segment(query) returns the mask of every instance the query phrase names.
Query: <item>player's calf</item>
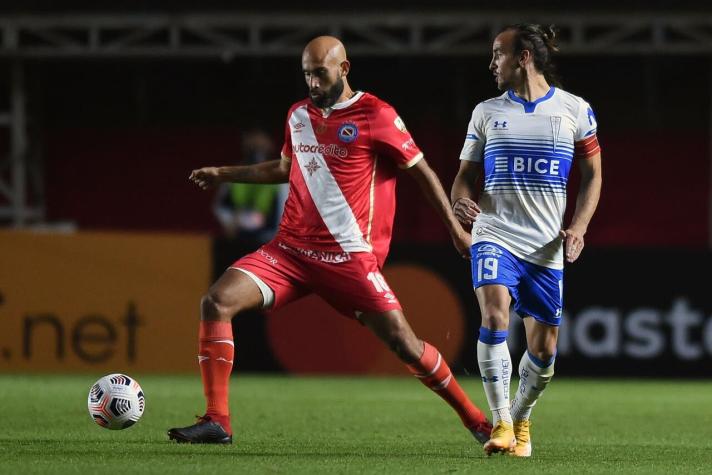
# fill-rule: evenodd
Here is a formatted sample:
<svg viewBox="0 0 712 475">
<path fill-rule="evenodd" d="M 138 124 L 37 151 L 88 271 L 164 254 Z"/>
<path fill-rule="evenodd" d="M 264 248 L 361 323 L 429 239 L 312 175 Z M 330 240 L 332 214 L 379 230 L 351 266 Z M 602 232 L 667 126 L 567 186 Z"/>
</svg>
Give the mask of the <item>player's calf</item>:
<svg viewBox="0 0 712 475">
<path fill-rule="evenodd" d="M 447 363 L 437 349 L 424 341 L 424 350 L 418 361 L 407 366 L 411 373 L 425 385 L 436 393 L 450 405 L 457 413 L 465 426 L 479 442 L 483 443 L 489 439 L 492 428 L 484 413 L 471 402 L 453 375 Z"/>
</svg>

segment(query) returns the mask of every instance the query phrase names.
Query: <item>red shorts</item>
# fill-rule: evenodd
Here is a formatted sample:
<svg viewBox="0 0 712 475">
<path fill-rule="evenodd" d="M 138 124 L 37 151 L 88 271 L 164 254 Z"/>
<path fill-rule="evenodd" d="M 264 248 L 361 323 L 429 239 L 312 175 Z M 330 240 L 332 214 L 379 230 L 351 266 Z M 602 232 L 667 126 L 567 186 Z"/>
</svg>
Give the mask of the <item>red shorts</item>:
<svg viewBox="0 0 712 475">
<path fill-rule="evenodd" d="M 365 252 L 341 253 L 300 250 L 274 240 L 261 247 L 256 251 L 243 257 L 230 266 L 252 272 L 274 291 L 274 302 L 270 309 L 274 310 L 311 293 L 316 293 L 342 314 L 354 318 L 361 313 L 380 313 L 392 310 L 401 310 L 400 304 L 381 274 L 375 255 Z"/>
</svg>

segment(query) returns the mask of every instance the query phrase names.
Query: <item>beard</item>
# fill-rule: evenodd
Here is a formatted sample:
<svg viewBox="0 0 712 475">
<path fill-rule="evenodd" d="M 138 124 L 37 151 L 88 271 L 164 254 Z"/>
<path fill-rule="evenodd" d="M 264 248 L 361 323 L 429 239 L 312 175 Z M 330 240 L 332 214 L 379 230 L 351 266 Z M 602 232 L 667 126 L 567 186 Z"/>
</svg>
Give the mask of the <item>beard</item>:
<svg viewBox="0 0 712 475">
<path fill-rule="evenodd" d="M 338 78 L 332 87 L 316 96 L 310 94 L 310 98 L 315 106 L 324 109 L 333 106 L 342 94 L 344 89 L 344 83 L 342 78 Z"/>
<path fill-rule="evenodd" d="M 497 86 L 498 90 L 503 91 L 505 91 L 511 89 L 511 81 L 498 77 L 496 81 Z"/>
</svg>

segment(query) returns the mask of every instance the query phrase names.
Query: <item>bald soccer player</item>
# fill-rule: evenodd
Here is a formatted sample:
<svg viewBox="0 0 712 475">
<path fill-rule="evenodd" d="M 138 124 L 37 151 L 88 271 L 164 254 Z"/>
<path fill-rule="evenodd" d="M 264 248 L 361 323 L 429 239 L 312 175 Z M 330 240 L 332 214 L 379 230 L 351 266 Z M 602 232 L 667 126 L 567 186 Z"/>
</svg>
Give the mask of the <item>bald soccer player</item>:
<svg viewBox="0 0 712 475">
<path fill-rule="evenodd" d="M 448 199 L 439 181 L 393 107 L 371 94 L 352 90 L 347 79 L 350 67 L 343 44 L 337 38 L 317 37 L 307 45 L 302 56 L 302 69 L 310 96 L 289 108 L 281 159 L 248 166 L 209 167 L 192 171 L 190 179 L 204 190 L 225 182 L 250 183 L 289 183 L 289 194 L 275 239 L 231 265 L 202 298 L 198 357 L 207 405 L 206 413 L 190 426 L 168 430 L 169 438 L 179 442 L 202 443 L 232 443 L 228 395 L 229 381 L 235 354 L 231 320 L 243 312 L 255 309 L 276 309 L 310 293 L 316 293 L 341 313 L 365 325 L 401 359 L 410 372 L 452 406 L 466 427 L 481 444 L 488 440 L 491 426 L 486 417 L 467 397 L 437 349 L 417 337 L 407 322 L 398 299 L 380 272 L 388 253 L 395 210 L 396 171 L 403 169 L 416 180 L 425 198 L 429 201 L 449 230 L 458 253 L 469 258 L 470 237 L 452 213 Z"/>
</svg>

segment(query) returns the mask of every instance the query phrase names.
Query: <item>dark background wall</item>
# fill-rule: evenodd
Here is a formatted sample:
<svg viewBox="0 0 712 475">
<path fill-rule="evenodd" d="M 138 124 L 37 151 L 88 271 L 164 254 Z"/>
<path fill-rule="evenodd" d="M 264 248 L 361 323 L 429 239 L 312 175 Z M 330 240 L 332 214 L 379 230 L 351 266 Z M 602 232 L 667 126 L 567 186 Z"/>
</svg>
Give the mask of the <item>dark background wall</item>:
<svg viewBox="0 0 712 475">
<path fill-rule="evenodd" d="M 209 209 L 212 196 L 189 187 L 186 178 L 192 168 L 239 162 L 240 133 L 251 126 L 263 127 L 281 144 L 284 118 L 289 105 L 306 96 L 298 56 L 292 57 L 236 57 L 229 60 L 53 59 L 25 62 L 31 143 L 43 156 L 48 220 L 75 222 L 80 229 L 135 229 L 220 233 Z M 603 153 L 604 187 L 601 203 L 588 235 L 590 246 L 624 246 L 709 248 L 710 155 L 712 104 L 712 57 L 703 54 L 623 56 L 612 50 L 600 55 L 561 55 L 557 61 L 565 88 L 587 99 L 596 111 Z M 482 100 L 499 94 L 487 69 L 490 53 L 487 47 L 466 57 L 352 57 L 351 85 L 384 98 L 396 107 L 448 190 L 459 164 L 457 159 L 472 107 Z M 203 2 L 156 0 L 150 2 L 69 0 L 61 3 L 44 0 L 10 0 L 0 3 L 0 15 L 72 15 L 78 12 L 110 15 L 201 12 L 272 12 L 349 14 L 376 13 L 458 12 L 475 17 L 482 11 L 495 12 L 526 20 L 531 16 L 561 15 L 571 11 L 570 1 L 488 3 L 442 0 L 435 9 L 430 1 L 364 1 L 348 4 L 317 0 L 305 5 L 273 0 L 256 3 L 207 0 Z M 399 184 L 395 242 L 448 242 L 447 236 L 428 207 L 421 204 L 415 185 L 405 178 Z M 606 0 L 585 5 L 585 12 L 605 14 L 622 20 L 650 14 L 712 15 L 712 7 L 696 1 L 645 1 L 617 2 Z M 7 87 L 9 64 L 0 62 L 0 89 Z M 0 93 L 0 107 L 5 108 L 6 95 Z M 571 189 L 575 193 L 575 172 Z"/>
<path fill-rule="evenodd" d="M 93 62 L 64 60 L 53 63 L 29 64 L 30 109 L 46 159 L 49 219 L 76 221 L 80 228 L 155 229 L 218 232 L 217 225 L 208 210 L 211 197 L 192 188 L 185 180 L 191 169 L 204 165 L 238 163 L 241 131 L 256 125 L 266 129 L 281 145 L 284 117 L 289 105 L 305 96 L 298 59 L 243 58 L 224 63 L 213 61 L 185 62 L 173 61 Z M 589 100 L 597 114 L 604 167 L 604 194 L 589 235 L 590 245 L 622 245 L 706 247 L 708 242 L 710 91 L 712 61 L 694 57 L 562 57 L 558 61 L 565 88 Z M 470 58 L 353 58 L 352 86 L 375 93 L 395 105 L 448 190 L 457 169 L 459 153 L 471 110 L 479 101 L 498 94 L 488 69 L 487 51 Z M 429 208 L 421 204 L 415 185 L 405 177 L 400 182 L 395 240 L 448 241 Z M 74 191 L 81 186 L 81 199 Z M 575 194 L 576 173 L 571 188 Z"/>
</svg>

